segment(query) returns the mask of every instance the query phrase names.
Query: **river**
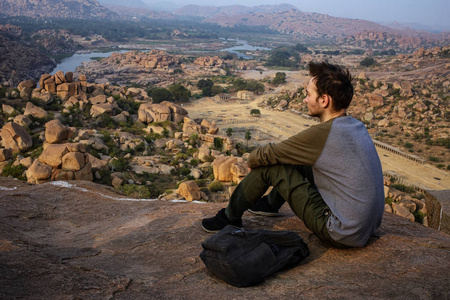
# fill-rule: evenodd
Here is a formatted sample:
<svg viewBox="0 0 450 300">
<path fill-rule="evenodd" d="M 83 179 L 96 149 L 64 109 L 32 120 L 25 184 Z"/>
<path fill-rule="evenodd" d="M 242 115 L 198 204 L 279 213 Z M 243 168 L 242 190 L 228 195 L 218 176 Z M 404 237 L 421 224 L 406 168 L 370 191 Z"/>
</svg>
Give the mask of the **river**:
<svg viewBox="0 0 450 300">
<path fill-rule="evenodd" d="M 54 69 L 51 73 L 51 75 L 55 74 L 58 71 L 69 72 L 74 72 L 76 68 L 82 64 L 82 62 L 88 61 L 96 57 L 109 57 L 113 53 L 117 52 L 122 53 L 134 50 L 118 50 L 120 51 L 100 52 L 77 53 L 69 57 L 63 59 Z M 229 52 L 234 53 L 243 58 L 248 59 L 253 58 L 250 56 L 240 52 L 241 51 L 270 50 L 270 48 L 261 47 L 257 47 L 250 45 L 244 40 L 238 40 L 228 39 L 231 41 L 239 43 L 238 45 L 220 50 L 220 52 Z M 223 44 L 227 44 L 226 40 L 224 40 Z M 148 51 L 147 49 L 142 51 Z"/>
</svg>

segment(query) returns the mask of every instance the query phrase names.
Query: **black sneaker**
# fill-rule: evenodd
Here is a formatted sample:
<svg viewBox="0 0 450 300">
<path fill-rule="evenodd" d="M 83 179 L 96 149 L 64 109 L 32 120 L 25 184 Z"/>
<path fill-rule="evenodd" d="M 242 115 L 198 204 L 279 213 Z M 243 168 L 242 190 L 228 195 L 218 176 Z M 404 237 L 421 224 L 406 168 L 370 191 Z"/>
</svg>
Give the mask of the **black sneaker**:
<svg viewBox="0 0 450 300">
<path fill-rule="evenodd" d="M 278 211 L 278 209 L 273 209 L 268 202 L 266 195 L 259 200 L 250 208 L 247 210 L 250 212 L 257 215 L 267 216 L 272 217 L 276 217 L 281 215 Z"/>
<path fill-rule="evenodd" d="M 228 225 L 233 225 L 238 227 L 242 227 L 242 220 L 240 219 L 236 221 L 230 221 L 225 214 L 225 208 L 223 208 L 217 213 L 215 217 L 204 219 L 202 221 L 202 228 L 207 232 L 216 232 L 222 229 Z"/>
</svg>

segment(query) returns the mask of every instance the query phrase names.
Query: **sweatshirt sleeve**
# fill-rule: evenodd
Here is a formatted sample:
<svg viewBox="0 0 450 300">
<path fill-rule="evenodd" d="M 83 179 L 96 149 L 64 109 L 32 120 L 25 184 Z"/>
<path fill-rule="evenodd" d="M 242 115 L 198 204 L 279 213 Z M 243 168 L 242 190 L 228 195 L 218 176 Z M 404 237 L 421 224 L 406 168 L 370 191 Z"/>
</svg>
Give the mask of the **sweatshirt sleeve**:
<svg viewBox="0 0 450 300">
<path fill-rule="evenodd" d="M 334 119 L 329 121 L 313 126 L 279 143 L 270 143 L 264 146 L 258 148 L 251 152 L 248 161 L 248 166 L 251 168 L 280 164 L 305 165 L 313 166 L 319 157 L 325 144 Z"/>
</svg>

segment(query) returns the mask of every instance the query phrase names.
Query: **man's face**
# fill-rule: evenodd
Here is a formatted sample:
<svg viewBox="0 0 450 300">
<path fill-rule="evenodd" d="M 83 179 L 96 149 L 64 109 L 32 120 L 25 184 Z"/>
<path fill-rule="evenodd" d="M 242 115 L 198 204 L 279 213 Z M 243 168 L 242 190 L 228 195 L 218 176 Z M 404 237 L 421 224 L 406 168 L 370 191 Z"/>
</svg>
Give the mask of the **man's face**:
<svg viewBox="0 0 450 300">
<path fill-rule="evenodd" d="M 319 98 L 314 78 L 311 78 L 308 83 L 306 90 L 307 94 L 307 96 L 304 100 L 304 101 L 307 105 L 309 115 L 315 117 L 320 117 L 323 111 L 323 109 L 319 104 Z"/>
</svg>

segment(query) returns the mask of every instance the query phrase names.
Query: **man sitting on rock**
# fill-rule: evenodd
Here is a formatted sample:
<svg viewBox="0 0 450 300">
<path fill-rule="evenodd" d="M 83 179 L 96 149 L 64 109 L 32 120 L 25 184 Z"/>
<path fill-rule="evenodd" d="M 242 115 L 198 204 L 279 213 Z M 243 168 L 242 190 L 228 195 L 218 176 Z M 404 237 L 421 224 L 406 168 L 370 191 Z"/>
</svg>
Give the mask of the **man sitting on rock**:
<svg viewBox="0 0 450 300">
<path fill-rule="evenodd" d="M 202 220 L 202 228 L 208 232 L 218 231 L 228 225 L 242 226 L 241 217 L 246 210 L 261 215 L 276 215 L 285 201 L 306 226 L 321 239 L 332 246 L 340 248 L 365 246 L 368 240 L 381 224 L 384 207 L 384 190 L 381 164 L 372 140 L 363 123 L 345 114 L 353 96 L 353 88 L 349 71 L 328 63 L 309 63 L 310 79 L 306 89 L 307 95 L 304 101 L 307 106 L 309 115 L 319 118 L 321 123 L 311 127 L 279 143 L 266 145 L 253 150 L 248 159 L 248 165 L 251 171 L 236 188 L 231 196 L 227 208 L 220 210 L 216 216 Z M 268 196 L 262 197 L 270 186 L 274 187 Z"/>
</svg>

